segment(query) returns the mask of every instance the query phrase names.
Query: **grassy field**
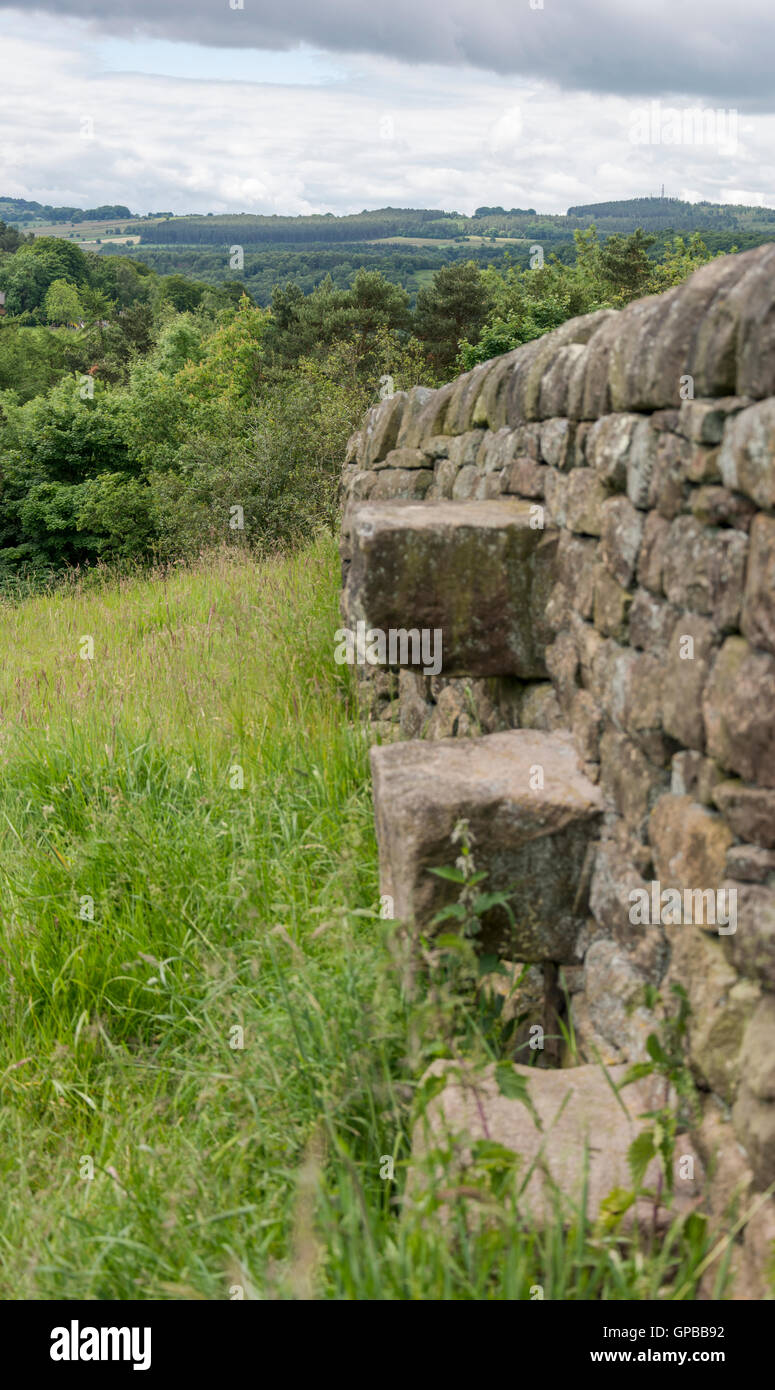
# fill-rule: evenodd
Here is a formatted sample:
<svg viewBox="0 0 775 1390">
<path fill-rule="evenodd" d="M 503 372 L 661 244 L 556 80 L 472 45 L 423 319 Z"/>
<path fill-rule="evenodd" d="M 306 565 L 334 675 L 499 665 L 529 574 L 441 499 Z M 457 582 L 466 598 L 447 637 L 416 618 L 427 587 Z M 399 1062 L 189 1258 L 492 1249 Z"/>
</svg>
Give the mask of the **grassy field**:
<svg viewBox="0 0 775 1390">
<path fill-rule="evenodd" d="M 416 1081 L 434 1055 L 451 1055 L 445 1030 L 452 1017 L 465 1050 L 497 1055 L 471 1010 L 462 1025 L 450 991 L 412 991 L 395 924 L 380 922 L 366 736 L 355 719 L 348 669 L 333 662 L 339 567 L 333 540 L 324 536 L 303 554 L 261 562 L 237 552 L 151 576 L 67 585 L 21 602 L 3 599 L 0 675 L 0 869 L 2 873 L 0 936 L 0 1297 L 6 1299 L 453 1298 L 566 1298 L 691 1297 L 708 1245 L 702 1223 L 679 1224 L 653 1251 L 579 1220 L 538 1233 L 523 1227 L 503 1191 L 509 1161 L 491 1152 L 472 1176 L 491 1219 L 477 1232 L 466 1223 L 464 1201 L 433 1193 L 398 1220 Z M 395 1182 L 383 1176 L 387 1157 L 395 1161 Z"/>
</svg>

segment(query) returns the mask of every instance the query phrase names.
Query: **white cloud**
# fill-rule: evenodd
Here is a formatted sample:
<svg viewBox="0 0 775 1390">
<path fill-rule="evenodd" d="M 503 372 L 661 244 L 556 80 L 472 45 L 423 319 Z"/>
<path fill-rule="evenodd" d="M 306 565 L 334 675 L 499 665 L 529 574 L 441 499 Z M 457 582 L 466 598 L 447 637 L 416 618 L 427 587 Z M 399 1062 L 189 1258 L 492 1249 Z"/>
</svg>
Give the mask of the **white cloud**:
<svg viewBox="0 0 775 1390">
<path fill-rule="evenodd" d="M 43 31 L 27 17 L 0 10 L 0 37 L 3 41 L 3 84 L 0 93 L 0 193 L 81 206 L 120 201 L 141 212 L 170 208 L 175 211 L 344 212 L 379 206 L 434 206 L 466 212 L 483 203 L 564 212 L 569 204 L 657 193 L 663 181 L 673 195 L 687 188 L 712 201 L 770 202 L 775 184 L 775 117 L 751 113 L 741 122 L 737 150 L 724 157 L 712 146 L 632 144 L 628 135 L 639 99 L 563 91 L 549 82 L 523 84 L 472 69 L 402 63 L 396 59 L 362 55 L 337 59 L 337 76 L 294 83 L 286 66 L 283 83 L 211 80 L 106 69 L 82 23 L 50 20 Z M 83 117 L 93 120 L 94 139 L 81 138 Z"/>
</svg>

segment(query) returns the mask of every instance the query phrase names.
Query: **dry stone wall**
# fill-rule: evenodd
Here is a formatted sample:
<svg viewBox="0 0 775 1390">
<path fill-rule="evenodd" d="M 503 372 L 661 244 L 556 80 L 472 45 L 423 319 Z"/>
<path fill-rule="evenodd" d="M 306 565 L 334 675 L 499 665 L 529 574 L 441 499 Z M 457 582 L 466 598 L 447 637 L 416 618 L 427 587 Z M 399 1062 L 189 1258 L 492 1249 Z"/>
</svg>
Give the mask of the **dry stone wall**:
<svg viewBox="0 0 775 1390">
<path fill-rule="evenodd" d="M 343 612 L 353 625 L 439 628 L 446 640 L 440 670 L 428 675 L 405 661 L 361 671 L 364 700 L 377 728 L 427 743 L 485 737 L 526 728 L 572 741 L 579 771 L 599 799 L 585 918 L 573 951 L 561 957 L 581 1059 L 623 1062 L 640 1058 L 651 1022 L 642 1002 L 645 986 L 684 985 L 692 1007 L 689 1043 L 692 1071 L 707 1100 L 699 1149 L 747 1192 L 775 1183 L 775 244 L 707 264 L 681 286 L 623 309 L 586 315 L 435 390 L 419 387 L 376 405 L 350 442 L 343 472 Z M 656 923 L 632 922 L 633 890 L 654 906 L 653 884 L 679 894 L 684 920 L 672 922 L 659 897 Z M 762 1271 L 775 1226 L 771 1202 L 747 1236 L 745 1262 Z M 710 899 L 728 909 L 736 894 L 736 927 L 708 920 Z M 686 891 L 706 895 L 699 925 L 686 922 Z"/>
</svg>

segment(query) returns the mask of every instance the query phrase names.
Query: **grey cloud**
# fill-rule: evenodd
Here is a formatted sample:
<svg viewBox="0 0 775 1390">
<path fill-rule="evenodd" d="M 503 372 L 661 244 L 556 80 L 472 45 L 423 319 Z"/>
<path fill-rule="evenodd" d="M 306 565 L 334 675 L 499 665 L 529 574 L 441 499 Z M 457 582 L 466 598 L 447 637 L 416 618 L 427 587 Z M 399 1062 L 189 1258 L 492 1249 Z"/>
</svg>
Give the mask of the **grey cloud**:
<svg viewBox="0 0 775 1390">
<path fill-rule="evenodd" d="M 773 0 L 745 0 L 742 6 L 729 5 L 728 0 L 587 0 L 543 0 L 543 8 L 532 8 L 531 0 L 348 0 L 245 0 L 243 9 L 230 8 L 238 0 L 41 0 L 36 10 L 90 21 L 100 32 L 123 36 L 142 35 L 220 47 L 288 49 L 303 42 L 332 52 L 377 54 L 407 62 L 471 66 L 501 74 L 555 82 L 565 89 L 644 97 L 687 95 L 714 105 L 763 110 L 773 109 Z M 0 10 L 18 8 L 7 0 L 0 0 Z"/>
</svg>

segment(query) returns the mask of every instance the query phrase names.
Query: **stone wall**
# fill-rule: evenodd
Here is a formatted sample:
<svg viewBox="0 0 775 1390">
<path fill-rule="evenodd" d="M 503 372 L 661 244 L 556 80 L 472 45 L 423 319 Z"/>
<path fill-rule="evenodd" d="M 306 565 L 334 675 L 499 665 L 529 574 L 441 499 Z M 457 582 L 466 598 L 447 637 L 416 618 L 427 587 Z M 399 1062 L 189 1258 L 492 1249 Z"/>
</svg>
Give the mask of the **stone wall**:
<svg viewBox="0 0 775 1390">
<path fill-rule="evenodd" d="M 516 728 L 571 735 L 583 776 L 598 789 L 602 803 L 584 923 L 574 957 L 562 960 L 581 1060 L 627 1061 L 640 1058 L 651 1023 L 643 1004 L 644 985 L 684 984 L 691 1002 L 690 1062 L 707 1102 L 698 1147 L 747 1191 L 775 1183 L 775 244 L 706 265 L 681 286 L 623 309 L 584 316 L 435 390 L 418 387 L 375 406 L 350 442 L 343 474 L 344 618 L 378 627 L 439 627 L 445 638 L 441 671 L 427 676 L 408 665 L 361 671 L 363 695 L 378 729 L 416 740 L 474 739 Z M 632 890 L 657 881 L 663 890 L 737 891 L 737 930 L 668 923 L 638 927 L 631 920 Z M 746 1236 L 745 1262 L 761 1270 L 775 1226 L 771 1202 Z"/>
</svg>

